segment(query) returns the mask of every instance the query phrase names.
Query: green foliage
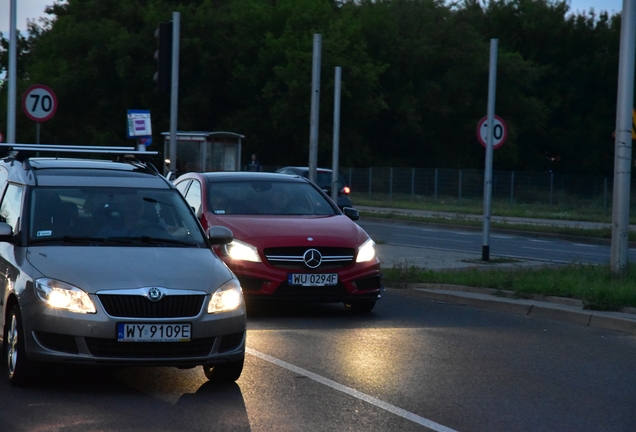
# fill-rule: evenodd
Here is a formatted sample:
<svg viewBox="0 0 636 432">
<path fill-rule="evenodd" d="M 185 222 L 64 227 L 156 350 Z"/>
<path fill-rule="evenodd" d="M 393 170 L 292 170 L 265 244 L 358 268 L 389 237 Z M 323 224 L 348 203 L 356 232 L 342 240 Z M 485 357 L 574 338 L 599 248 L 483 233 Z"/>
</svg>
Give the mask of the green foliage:
<svg viewBox="0 0 636 432">
<path fill-rule="evenodd" d="M 179 130 L 227 130 L 245 134 L 244 154 L 256 152 L 264 165 L 306 164 L 308 153 L 313 34 L 322 34 L 319 156 L 320 165 L 330 165 L 333 128 L 334 67 L 342 67 L 340 135 L 340 161 L 343 166 L 399 166 L 465 168 L 481 168 L 484 156 L 475 136 L 475 125 L 486 112 L 490 38 L 499 39 L 496 113 L 505 118 L 509 131 L 506 144 L 494 154 L 497 169 L 602 174 L 612 171 L 620 22 L 619 15 L 571 14 L 566 0 L 466 0 L 460 4 L 438 0 L 363 0 L 358 2 L 326 0 L 285 0 L 274 2 L 251 0 L 70 0 L 49 6 L 50 20 L 30 26 L 28 37 L 18 36 L 18 94 L 36 82 L 52 87 L 58 96 L 59 106 L 55 117 L 41 126 L 41 141 L 57 143 L 125 144 L 125 114 L 128 109 L 150 109 L 153 115 L 154 149 L 163 150 L 160 133 L 169 129 L 169 97 L 158 93 L 152 79 L 156 66 L 153 56 L 156 45 L 154 34 L 159 22 L 171 20 L 173 10 L 181 13 L 179 112 Z M 21 112 L 17 114 L 17 141 L 33 142 L 35 127 Z M 0 74 L 8 67 L 7 39 L 0 39 Z M 0 104 L 0 130 L 6 129 L 6 104 Z M 0 99 L 6 100 L 7 85 L 1 86 Z"/>
</svg>

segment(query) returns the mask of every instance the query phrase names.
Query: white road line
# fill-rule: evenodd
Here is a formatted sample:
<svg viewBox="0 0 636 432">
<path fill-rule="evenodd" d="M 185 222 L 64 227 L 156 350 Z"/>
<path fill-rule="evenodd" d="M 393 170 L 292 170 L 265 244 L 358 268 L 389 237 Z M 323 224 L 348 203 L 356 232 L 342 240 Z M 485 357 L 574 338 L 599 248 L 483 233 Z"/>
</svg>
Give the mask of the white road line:
<svg viewBox="0 0 636 432">
<path fill-rule="evenodd" d="M 532 242 L 543 243 L 551 243 L 551 241 L 547 240 L 530 239 L 528 240 Z"/>
<path fill-rule="evenodd" d="M 536 248 L 524 246 L 521 246 L 521 249 L 533 250 L 538 251 L 544 251 L 552 253 L 574 253 L 571 251 L 573 250 L 560 250 L 556 249 Z M 591 252 L 593 253 L 589 253 L 577 251 L 573 252 L 578 255 L 591 256 L 596 257 L 601 255 L 602 254 Z"/>
<path fill-rule="evenodd" d="M 437 432 L 458 432 L 454 430 L 400 408 L 363 393 L 311 372 L 251 348 L 247 347 L 246 352 L 254 356 L 301 375 L 305 376 L 317 382 L 371 404 L 406 419 L 431 429 Z"/>
<path fill-rule="evenodd" d="M 459 243 L 471 243 L 473 242 L 462 240 L 458 240 L 450 239 L 443 237 L 424 237 L 420 236 L 416 237 L 411 235 L 404 235 L 398 234 L 398 235 L 391 236 L 395 238 L 400 237 L 402 237 L 411 239 L 414 238 L 418 238 L 422 239 L 431 240 L 445 241 Z"/>
</svg>

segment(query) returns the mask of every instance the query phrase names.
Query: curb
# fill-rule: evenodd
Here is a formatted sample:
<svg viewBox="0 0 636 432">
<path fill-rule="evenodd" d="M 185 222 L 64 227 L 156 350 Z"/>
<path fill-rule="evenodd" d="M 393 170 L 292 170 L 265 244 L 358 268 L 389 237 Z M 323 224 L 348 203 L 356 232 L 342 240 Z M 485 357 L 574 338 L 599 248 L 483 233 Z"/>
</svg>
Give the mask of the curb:
<svg viewBox="0 0 636 432">
<path fill-rule="evenodd" d="M 510 298 L 515 294 L 509 291 L 441 284 L 412 283 L 414 284 L 404 284 L 403 288 L 392 288 L 396 290 L 405 291 L 410 295 L 437 301 L 484 309 L 564 322 L 590 327 L 600 328 L 629 334 L 636 335 L 636 308 L 626 308 L 620 312 L 611 312 L 587 310 L 583 308 L 581 300 L 547 296 L 534 296 L 528 299 Z"/>
</svg>

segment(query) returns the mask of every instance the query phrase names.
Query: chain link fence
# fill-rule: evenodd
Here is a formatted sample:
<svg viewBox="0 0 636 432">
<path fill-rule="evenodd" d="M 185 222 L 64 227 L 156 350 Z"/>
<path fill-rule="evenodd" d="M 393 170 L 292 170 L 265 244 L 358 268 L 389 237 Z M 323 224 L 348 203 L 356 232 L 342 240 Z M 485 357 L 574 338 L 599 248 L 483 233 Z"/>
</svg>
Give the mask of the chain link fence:
<svg viewBox="0 0 636 432">
<path fill-rule="evenodd" d="M 464 199 L 483 199 L 484 191 L 484 170 L 458 169 L 395 168 L 387 167 L 351 168 L 344 167 L 338 170 L 352 190 L 355 197 L 366 193 L 369 197 L 378 196 L 403 199 L 423 197 L 435 199 L 455 199 L 461 202 Z M 546 172 L 538 173 L 511 171 L 493 171 L 492 180 L 492 198 L 512 204 L 541 204 L 552 205 L 576 202 L 576 206 L 584 205 L 610 211 L 612 203 L 612 178 L 600 176 L 565 175 Z M 263 171 L 276 171 L 277 167 L 263 167 Z M 631 189 L 633 193 L 636 185 L 632 185 Z"/>
</svg>

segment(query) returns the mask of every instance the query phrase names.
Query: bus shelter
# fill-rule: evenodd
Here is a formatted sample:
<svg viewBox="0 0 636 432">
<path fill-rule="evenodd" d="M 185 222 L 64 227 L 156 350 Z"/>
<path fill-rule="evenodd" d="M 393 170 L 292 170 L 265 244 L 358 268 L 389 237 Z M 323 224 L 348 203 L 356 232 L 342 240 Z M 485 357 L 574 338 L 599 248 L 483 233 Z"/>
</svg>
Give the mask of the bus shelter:
<svg viewBox="0 0 636 432">
<path fill-rule="evenodd" d="M 176 135 L 177 147 L 177 174 L 188 172 L 227 171 L 241 171 L 241 150 L 243 135 L 231 132 L 183 131 L 178 131 Z M 167 158 L 170 154 L 170 132 L 163 132 L 164 142 L 164 154 Z"/>
</svg>

